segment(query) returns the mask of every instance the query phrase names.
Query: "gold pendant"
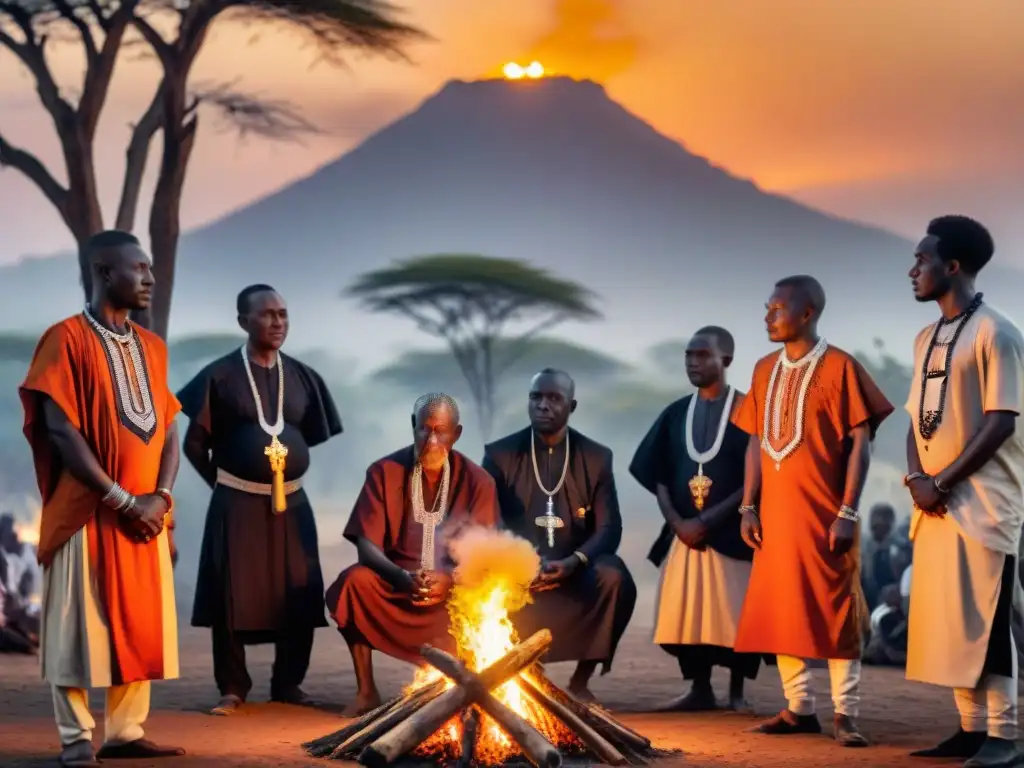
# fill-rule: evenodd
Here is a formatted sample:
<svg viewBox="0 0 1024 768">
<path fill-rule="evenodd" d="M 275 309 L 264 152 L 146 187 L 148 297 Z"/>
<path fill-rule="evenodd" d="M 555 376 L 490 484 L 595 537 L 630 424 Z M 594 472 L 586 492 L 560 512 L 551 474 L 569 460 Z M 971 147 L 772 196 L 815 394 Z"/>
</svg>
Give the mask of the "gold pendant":
<svg viewBox="0 0 1024 768">
<path fill-rule="evenodd" d="M 270 444 L 265 448 L 264 453 L 268 457 L 273 474 L 272 487 L 272 500 L 274 512 L 279 514 L 285 512 L 287 508 L 287 501 L 284 486 L 284 478 L 285 460 L 289 449 L 274 436 Z"/>
<path fill-rule="evenodd" d="M 710 489 L 713 484 L 712 480 L 703 474 L 703 465 L 698 463 L 698 472 L 688 483 L 695 507 L 698 511 L 702 511 L 709 493 Z"/>
</svg>

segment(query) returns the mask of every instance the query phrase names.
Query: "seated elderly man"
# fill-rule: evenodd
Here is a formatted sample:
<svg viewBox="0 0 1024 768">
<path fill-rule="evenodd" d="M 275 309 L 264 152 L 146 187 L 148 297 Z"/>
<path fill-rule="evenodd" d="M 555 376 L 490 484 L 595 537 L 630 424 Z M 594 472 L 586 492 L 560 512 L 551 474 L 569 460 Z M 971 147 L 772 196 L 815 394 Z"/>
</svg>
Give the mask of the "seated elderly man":
<svg viewBox="0 0 1024 768">
<path fill-rule="evenodd" d="M 372 669 L 372 650 L 415 663 L 422 644 L 451 647 L 445 602 L 451 583 L 452 562 L 443 550 L 443 535 L 466 523 L 494 527 L 499 519 L 495 485 L 489 474 L 453 448 L 462 433 L 457 403 L 448 395 L 433 393 L 422 396 L 414 406 L 412 417 L 414 444 L 377 461 L 368 468 L 364 484 L 343 535 L 357 547 L 358 563 L 342 572 L 327 592 L 327 606 L 352 654 L 358 689 L 356 699 L 346 709 L 344 715 L 352 718 L 381 704 Z"/>
</svg>

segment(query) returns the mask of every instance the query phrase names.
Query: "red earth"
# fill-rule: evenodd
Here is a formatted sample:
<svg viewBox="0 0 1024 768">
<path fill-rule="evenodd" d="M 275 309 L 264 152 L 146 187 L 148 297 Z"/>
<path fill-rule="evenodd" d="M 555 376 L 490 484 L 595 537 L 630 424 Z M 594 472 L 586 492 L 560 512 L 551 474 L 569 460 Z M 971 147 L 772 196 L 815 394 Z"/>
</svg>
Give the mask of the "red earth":
<svg viewBox="0 0 1024 768">
<path fill-rule="evenodd" d="M 840 749 L 829 736 L 770 737 L 744 732 L 758 721 L 756 717 L 722 712 L 696 715 L 653 714 L 649 711 L 686 690 L 673 660 L 650 643 L 650 630 L 634 626 L 623 640 L 613 671 L 593 682 L 594 693 L 627 724 L 651 738 L 656 746 L 683 750 L 683 755 L 662 762 L 695 767 L 825 768 L 829 766 L 926 766 L 950 764 L 907 758 L 908 751 L 936 742 L 956 728 L 957 719 L 950 691 L 907 682 L 897 669 L 865 668 L 861 726 L 874 745 L 867 749 Z M 305 690 L 323 706 L 313 709 L 266 703 L 272 649 L 268 646 L 249 648 L 249 667 L 256 684 L 251 703 L 233 717 L 211 717 L 202 712 L 216 700 L 208 633 L 188 627 L 181 634 L 182 680 L 154 684 L 153 707 L 147 735 L 157 741 L 185 747 L 189 756 L 159 764 L 189 766 L 309 766 L 329 764 L 306 756 L 300 745 L 305 741 L 331 732 L 344 724 L 337 713 L 355 689 L 346 646 L 334 630 L 320 630 Z M 55 765 L 59 747 L 48 688 L 40 680 L 36 658 L 0 655 L 0 765 L 7 767 Z M 776 669 L 764 667 L 758 680 L 749 686 L 748 697 L 760 717 L 776 713 L 783 705 Z M 385 696 L 396 694 L 411 678 L 411 667 L 377 656 L 378 682 Z M 822 720 L 829 734 L 831 714 L 825 671 L 816 672 Z M 562 664 L 548 670 L 557 682 L 565 684 L 572 666 Z M 102 697 L 98 691 L 93 698 L 94 715 L 102 723 Z M 717 674 L 715 687 L 724 694 L 725 675 Z M 119 762 L 126 766 L 145 763 Z"/>
</svg>

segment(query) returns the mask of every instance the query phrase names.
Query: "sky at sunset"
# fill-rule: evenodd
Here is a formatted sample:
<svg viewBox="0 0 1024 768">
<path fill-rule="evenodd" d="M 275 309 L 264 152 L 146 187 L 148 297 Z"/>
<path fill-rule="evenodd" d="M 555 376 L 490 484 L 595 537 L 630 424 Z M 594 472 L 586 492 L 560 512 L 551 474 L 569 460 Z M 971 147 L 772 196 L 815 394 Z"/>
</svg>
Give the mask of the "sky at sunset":
<svg viewBox="0 0 1024 768">
<path fill-rule="evenodd" d="M 235 80 L 251 91 L 296 102 L 324 133 L 301 144 L 271 144 L 254 138 L 241 141 L 207 114 L 190 168 L 183 213 L 185 227 L 204 223 L 309 173 L 425 99 L 451 78 L 470 79 L 496 75 L 507 60 L 539 60 L 554 72 L 601 81 L 612 97 L 667 135 L 733 173 L 837 214 L 878 224 L 913 237 L 931 215 L 953 211 L 974 214 L 991 225 L 1003 258 L 1024 268 L 1024 96 L 1024 3 L 1019 0 L 828 0 L 618 0 L 420 0 L 406 17 L 436 39 L 410 48 L 411 63 L 353 57 L 345 69 L 313 64 L 313 57 L 293 36 L 273 28 L 241 29 L 219 21 L 197 65 L 194 82 Z M 98 138 L 97 155 L 108 214 L 116 204 L 129 125 L 151 96 L 157 72 L 136 53 L 122 60 Z M 35 188 L 13 171 L 0 172 L 1 261 L 69 246 L 68 235 Z M 36 151 L 57 169 L 58 148 L 27 73 L 0 47 L 0 130 L 9 141 Z M 53 56 L 55 67 L 73 94 L 80 61 L 71 47 Z"/>
</svg>

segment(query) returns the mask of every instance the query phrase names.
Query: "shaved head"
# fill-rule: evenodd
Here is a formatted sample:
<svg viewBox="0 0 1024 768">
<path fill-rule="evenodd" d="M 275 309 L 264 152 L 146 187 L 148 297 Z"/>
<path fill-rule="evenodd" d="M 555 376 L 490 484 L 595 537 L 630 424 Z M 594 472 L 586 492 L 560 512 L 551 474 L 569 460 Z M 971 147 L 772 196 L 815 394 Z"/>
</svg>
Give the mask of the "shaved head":
<svg viewBox="0 0 1024 768">
<path fill-rule="evenodd" d="M 813 310 L 815 318 L 821 317 L 826 305 L 826 298 L 824 289 L 818 280 L 808 275 L 796 275 L 779 280 L 776 284 L 776 288 L 788 288 L 798 295 L 805 305 Z"/>
<path fill-rule="evenodd" d="M 94 308 L 104 303 L 117 310 L 144 310 L 149 307 L 155 282 L 152 271 L 152 261 L 149 255 L 143 250 L 137 237 L 128 232 L 120 230 L 107 230 L 94 234 L 82 246 L 82 257 L 87 263 L 91 274 L 92 284 L 90 303 Z"/>
<path fill-rule="evenodd" d="M 563 389 L 568 400 L 573 400 L 575 397 L 575 383 L 571 375 L 561 369 L 549 368 L 544 368 L 534 376 L 532 383 L 536 383 L 538 379 L 543 378 L 549 379 Z"/>
</svg>

